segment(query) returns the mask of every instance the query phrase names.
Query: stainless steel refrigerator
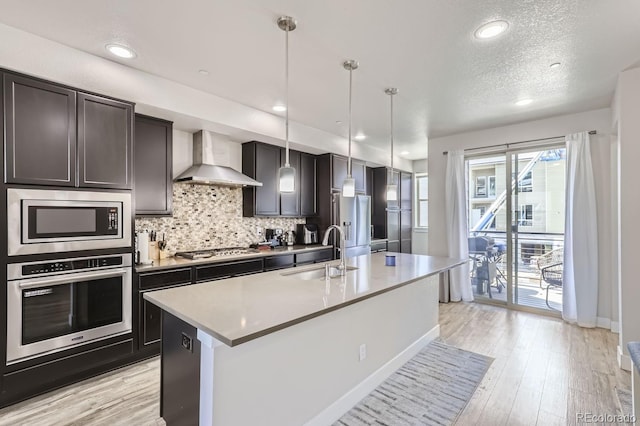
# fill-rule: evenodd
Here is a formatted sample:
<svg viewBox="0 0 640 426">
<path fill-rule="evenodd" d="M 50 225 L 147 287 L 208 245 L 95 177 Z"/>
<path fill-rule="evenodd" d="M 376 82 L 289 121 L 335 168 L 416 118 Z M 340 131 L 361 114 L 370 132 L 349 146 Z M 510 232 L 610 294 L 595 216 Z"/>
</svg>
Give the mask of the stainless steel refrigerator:
<svg viewBox="0 0 640 426">
<path fill-rule="evenodd" d="M 342 228 L 345 235 L 345 247 L 346 257 L 352 257 L 370 253 L 371 233 L 371 197 L 367 195 L 357 195 L 354 197 L 344 197 L 336 192 L 333 196 L 333 204 L 334 208 L 333 215 L 333 223 L 337 224 Z"/>
</svg>

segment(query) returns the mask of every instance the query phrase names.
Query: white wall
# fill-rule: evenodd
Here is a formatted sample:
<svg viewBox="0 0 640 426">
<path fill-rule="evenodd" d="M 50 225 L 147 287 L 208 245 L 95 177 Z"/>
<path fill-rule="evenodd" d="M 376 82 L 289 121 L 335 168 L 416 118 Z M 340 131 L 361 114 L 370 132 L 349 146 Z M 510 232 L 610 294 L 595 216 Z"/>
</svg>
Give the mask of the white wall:
<svg viewBox="0 0 640 426">
<path fill-rule="evenodd" d="M 412 253 L 417 254 L 428 255 L 428 229 L 419 229 L 419 230 L 414 227 L 412 231 Z M 428 159 L 423 159 L 419 160 L 413 160 L 413 169 L 414 173 L 428 173 Z"/>
<path fill-rule="evenodd" d="M 20 72 L 56 82 L 130 101 L 136 102 L 136 112 L 171 120 L 177 129 L 186 130 L 191 133 L 203 129 L 230 136 L 233 141 L 257 140 L 277 145 L 283 145 L 284 131 L 284 119 L 277 115 L 259 110 L 103 58 L 46 39 L 0 23 L 0 67 Z M 292 121 L 290 125 L 290 139 L 294 148 L 313 153 L 331 152 L 346 155 L 348 143 L 344 138 Z M 389 161 L 388 148 L 380 149 L 363 143 L 353 142 L 352 147 L 354 157 L 380 165 L 387 165 Z M 412 172 L 412 161 L 399 157 L 395 157 L 396 167 Z"/>
<path fill-rule="evenodd" d="M 582 131 L 596 130 L 598 134 L 592 137 L 592 151 L 596 188 L 597 208 L 599 232 L 599 294 L 598 311 L 599 325 L 603 327 L 617 329 L 617 313 L 614 306 L 618 291 L 613 283 L 613 269 L 611 265 L 611 251 L 615 243 L 615 237 L 611 235 L 612 220 L 610 191 L 611 179 L 611 165 L 610 161 L 611 143 L 611 109 L 603 109 L 539 120 L 501 127 L 438 138 L 430 139 L 428 164 L 429 176 L 429 255 L 446 255 L 448 250 L 445 229 L 445 182 L 446 156 L 442 152 L 457 149 L 480 148 L 498 144 L 504 144 L 559 136 Z"/>
<path fill-rule="evenodd" d="M 409 346 L 415 351 L 439 334 L 438 317 L 438 276 L 434 275 L 358 303 L 234 347 L 220 346 L 215 349 L 214 363 L 213 424 L 225 425 L 297 425 L 308 424 L 325 425 L 332 424 L 346 411 L 406 361 L 395 366 L 394 360 L 406 358 Z M 366 344 L 366 359 L 359 361 L 359 344 Z"/>
<path fill-rule="evenodd" d="M 621 355 L 621 367 L 631 369 L 626 346 L 629 341 L 640 341 L 640 281 L 638 269 L 638 259 L 640 236 L 640 228 L 638 218 L 640 210 L 640 192 L 638 188 L 638 165 L 640 161 L 640 68 L 635 68 L 620 74 L 613 106 L 614 121 L 617 125 L 618 145 L 618 173 L 617 178 L 618 200 L 618 253 L 617 276 L 619 280 L 620 342 L 619 355 Z"/>
</svg>

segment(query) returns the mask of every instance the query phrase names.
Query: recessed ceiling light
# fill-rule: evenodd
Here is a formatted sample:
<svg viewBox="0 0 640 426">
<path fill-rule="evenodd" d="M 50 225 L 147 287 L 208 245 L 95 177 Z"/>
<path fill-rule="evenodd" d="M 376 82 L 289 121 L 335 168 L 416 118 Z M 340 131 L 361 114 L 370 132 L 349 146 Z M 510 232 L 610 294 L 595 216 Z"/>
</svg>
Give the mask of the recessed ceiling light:
<svg viewBox="0 0 640 426">
<path fill-rule="evenodd" d="M 561 66 L 561 63 L 559 62 L 554 62 L 556 63 L 552 63 L 550 66 L 551 69 L 557 68 Z"/>
<path fill-rule="evenodd" d="M 366 135 L 365 135 L 361 133 L 360 133 L 356 135 L 355 134 L 354 139 L 360 141 L 366 139 Z"/>
<path fill-rule="evenodd" d="M 516 102 L 515 101 L 515 105 L 520 106 L 525 106 L 530 104 L 534 101 L 531 99 L 523 99 Z"/>
<path fill-rule="evenodd" d="M 200 69 L 198 72 L 202 75 L 209 75 L 209 71 L 205 69 Z"/>
<path fill-rule="evenodd" d="M 287 108 L 283 105 L 274 105 L 272 109 L 277 112 L 282 112 L 286 111 Z"/>
<path fill-rule="evenodd" d="M 337 119 L 336 124 L 338 124 L 339 125 L 343 123 L 342 121 L 338 120 Z"/>
<path fill-rule="evenodd" d="M 486 39 L 495 37 L 502 33 L 507 29 L 509 25 L 507 21 L 497 20 L 484 24 L 477 29 L 474 34 L 476 38 L 481 39 Z"/>
<path fill-rule="evenodd" d="M 126 46 L 118 44 L 107 44 L 106 49 L 112 54 L 121 58 L 131 59 L 136 57 L 136 53 L 130 48 Z"/>
<path fill-rule="evenodd" d="M 406 151 L 401 151 L 400 154 L 403 155 L 408 155 L 409 153 L 409 151 L 408 151 L 404 150 Z"/>
</svg>

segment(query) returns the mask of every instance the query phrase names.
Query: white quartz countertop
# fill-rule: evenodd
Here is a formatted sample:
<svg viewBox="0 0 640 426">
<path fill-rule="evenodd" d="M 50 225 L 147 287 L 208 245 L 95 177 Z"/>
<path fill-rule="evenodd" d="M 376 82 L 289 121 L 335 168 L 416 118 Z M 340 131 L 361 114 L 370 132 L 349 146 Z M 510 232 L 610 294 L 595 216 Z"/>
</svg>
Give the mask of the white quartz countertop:
<svg viewBox="0 0 640 426">
<path fill-rule="evenodd" d="M 375 253 L 347 259 L 347 265 L 359 268 L 348 272 L 345 276 L 326 280 L 322 278 L 304 280 L 292 273 L 324 267 L 324 263 L 208 282 L 162 290 L 146 292 L 144 298 L 182 320 L 214 337 L 228 346 L 235 346 L 335 310 L 413 282 L 422 278 L 448 270 L 465 262 L 461 259 L 396 253 Z M 396 255 L 396 266 L 385 266 L 385 255 Z M 340 261 L 331 261 L 332 266 Z"/>
</svg>

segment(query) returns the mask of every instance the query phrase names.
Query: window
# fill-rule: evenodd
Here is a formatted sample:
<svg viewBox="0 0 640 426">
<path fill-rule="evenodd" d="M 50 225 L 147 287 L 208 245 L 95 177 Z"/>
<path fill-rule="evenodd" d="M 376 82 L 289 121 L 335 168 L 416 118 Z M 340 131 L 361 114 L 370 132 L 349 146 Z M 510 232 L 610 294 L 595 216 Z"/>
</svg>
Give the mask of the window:
<svg viewBox="0 0 640 426">
<path fill-rule="evenodd" d="M 478 176 L 477 178 L 476 176 L 475 192 L 475 196 L 478 197 L 486 197 L 487 195 L 486 180 L 486 176 Z"/>
<path fill-rule="evenodd" d="M 517 213 L 518 226 L 533 226 L 533 205 L 528 204 L 520 206 L 520 210 Z"/>
<path fill-rule="evenodd" d="M 488 193 L 489 197 L 495 197 L 496 193 L 496 177 L 494 176 L 489 176 L 488 179 L 489 184 Z"/>
<path fill-rule="evenodd" d="M 518 183 L 518 192 L 532 192 L 532 172 L 530 171 L 525 174 L 525 176 Z"/>
<path fill-rule="evenodd" d="M 416 184 L 416 208 L 417 214 L 415 215 L 416 221 L 416 228 L 428 228 L 428 176 L 425 174 L 415 174 Z"/>
</svg>

